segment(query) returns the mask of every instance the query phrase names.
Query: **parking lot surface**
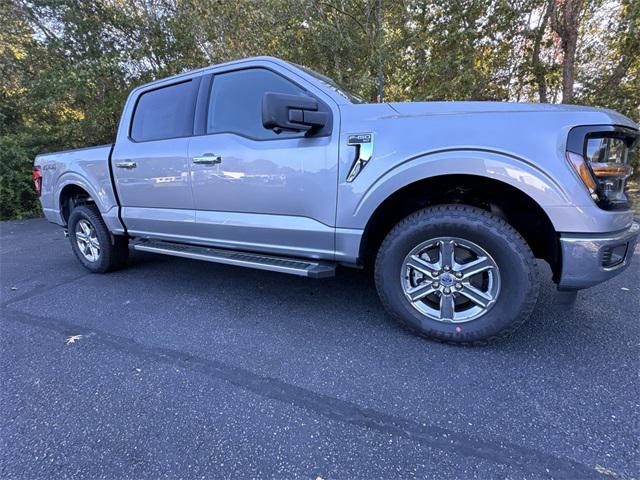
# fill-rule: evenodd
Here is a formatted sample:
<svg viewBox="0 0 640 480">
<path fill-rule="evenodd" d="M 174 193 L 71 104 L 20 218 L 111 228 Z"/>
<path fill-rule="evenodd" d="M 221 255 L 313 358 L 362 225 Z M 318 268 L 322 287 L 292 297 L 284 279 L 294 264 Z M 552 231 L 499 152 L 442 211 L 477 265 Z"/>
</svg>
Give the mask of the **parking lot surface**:
<svg viewBox="0 0 640 480">
<path fill-rule="evenodd" d="M 563 311 L 554 304 L 557 296 L 548 269 L 541 265 L 542 294 L 532 318 L 512 339 L 484 348 L 453 347 L 420 339 L 392 321 L 380 306 L 370 274 L 342 268 L 335 279 L 317 280 L 149 254 L 133 253 L 127 269 L 105 275 L 88 274 L 76 261 L 61 229 L 39 219 L 0 224 L 1 319 L 0 324 L 0 478 L 308 478 L 312 479 L 399 478 L 640 478 L 639 434 L 640 416 L 640 256 L 620 277 L 580 294 L 574 309 Z"/>
</svg>

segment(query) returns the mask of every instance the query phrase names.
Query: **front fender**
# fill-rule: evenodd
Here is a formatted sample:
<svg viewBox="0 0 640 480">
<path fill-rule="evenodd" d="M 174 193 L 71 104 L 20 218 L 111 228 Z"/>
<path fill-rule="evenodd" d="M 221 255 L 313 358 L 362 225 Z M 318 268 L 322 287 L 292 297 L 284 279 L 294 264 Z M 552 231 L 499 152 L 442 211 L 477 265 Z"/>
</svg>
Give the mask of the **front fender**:
<svg viewBox="0 0 640 480">
<path fill-rule="evenodd" d="M 624 228 L 627 221 L 626 217 L 607 217 L 608 221 L 602 222 L 603 212 L 595 205 L 585 205 L 586 189 L 571 176 L 572 172 L 562 163 L 558 162 L 558 179 L 533 163 L 521 158 L 498 152 L 480 149 L 454 149 L 428 153 L 407 159 L 382 172 L 375 172 L 375 157 L 353 184 L 342 183 L 338 221 L 339 228 L 354 229 L 364 229 L 368 221 L 379 206 L 390 196 L 402 188 L 420 180 L 451 174 L 474 175 L 500 181 L 518 189 L 530 197 L 546 212 L 556 231 L 572 232 L 591 231 L 611 231 Z M 579 199 L 576 205 L 573 199 Z"/>
</svg>

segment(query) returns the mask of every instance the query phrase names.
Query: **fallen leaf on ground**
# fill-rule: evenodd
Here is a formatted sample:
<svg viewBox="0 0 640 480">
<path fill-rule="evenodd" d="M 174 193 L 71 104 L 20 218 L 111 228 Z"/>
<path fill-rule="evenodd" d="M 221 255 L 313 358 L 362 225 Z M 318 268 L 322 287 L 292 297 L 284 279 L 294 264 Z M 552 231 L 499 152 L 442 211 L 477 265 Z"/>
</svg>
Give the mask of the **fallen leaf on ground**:
<svg viewBox="0 0 640 480">
<path fill-rule="evenodd" d="M 67 346 L 74 343 L 82 338 L 82 335 L 73 335 L 68 337 L 67 338 L 65 342 Z"/>
<path fill-rule="evenodd" d="M 618 477 L 617 473 L 610 469 L 602 466 L 600 465 L 595 465 L 595 470 L 599 473 L 604 475 L 613 477 L 617 478 Z"/>
</svg>

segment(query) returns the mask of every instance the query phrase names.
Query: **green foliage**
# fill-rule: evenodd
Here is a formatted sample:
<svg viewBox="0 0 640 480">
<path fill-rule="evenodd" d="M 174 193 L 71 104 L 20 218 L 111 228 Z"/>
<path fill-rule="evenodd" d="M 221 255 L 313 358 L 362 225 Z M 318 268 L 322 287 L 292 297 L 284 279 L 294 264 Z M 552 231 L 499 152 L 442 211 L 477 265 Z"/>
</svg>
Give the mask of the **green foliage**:
<svg viewBox="0 0 640 480">
<path fill-rule="evenodd" d="M 40 211 L 31 176 L 33 165 L 34 151 L 24 147 L 19 138 L 4 135 L 0 140 L 0 220 L 38 216 Z"/>
<path fill-rule="evenodd" d="M 550 27 L 548 13 L 555 0 L 325 0 L 11 0 L 0 2 L 0 203 L 2 219 L 40 214 L 31 183 L 32 160 L 36 153 L 113 142 L 121 108 L 131 88 L 154 79 L 224 61 L 254 55 L 271 55 L 308 66 L 337 80 L 366 100 L 377 101 L 379 72 L 384 73 L 385 101 L 428 100 L 485 100 L 538 101 L 542 90 L 549 101 L 561 101 L 563 57 L 558 37 Z M 640 33 L 640 2 L 632 0 L 586 0 L 579 28 L 574 102 L 613 108 L 640 121 Z"/>
</svg>

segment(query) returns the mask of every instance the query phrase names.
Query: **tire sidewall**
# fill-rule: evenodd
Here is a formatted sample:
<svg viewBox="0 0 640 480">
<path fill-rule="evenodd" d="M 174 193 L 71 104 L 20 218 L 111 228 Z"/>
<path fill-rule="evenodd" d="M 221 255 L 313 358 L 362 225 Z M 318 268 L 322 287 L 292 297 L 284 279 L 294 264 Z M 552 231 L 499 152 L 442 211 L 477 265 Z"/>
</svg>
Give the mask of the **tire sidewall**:
<svg viewBox="0 0 640 480">
<path fill-rule="evenodd" d="M 527 315 L 531 301 L 537 299 L 537 273 L 533 256 L 523 239 L 507 224 L 485 211 L 468 206 L 461 211 L 435 207 L 418 212 L 399 224 L 388 236 L 380 250 L 376 262 L 376 283 L 381 296 L 394 315 L 399 318 L 411 328 L 430 337 L 457 342 L 471 342 L 491 338 L 514 324 L 519 324 L 520 316 Z M 457 237 L 470 241 L 483 248 L 495 261 L 498 266 L 501 286 L 497 301 L 487 313 L 472 321 L 461 323 L 442 322 L 428 318 L 416 310 L 405 296 L 401 282 L 401 266 L 407 254 L 420 243 L 439 237 Z"/>
</svg>

